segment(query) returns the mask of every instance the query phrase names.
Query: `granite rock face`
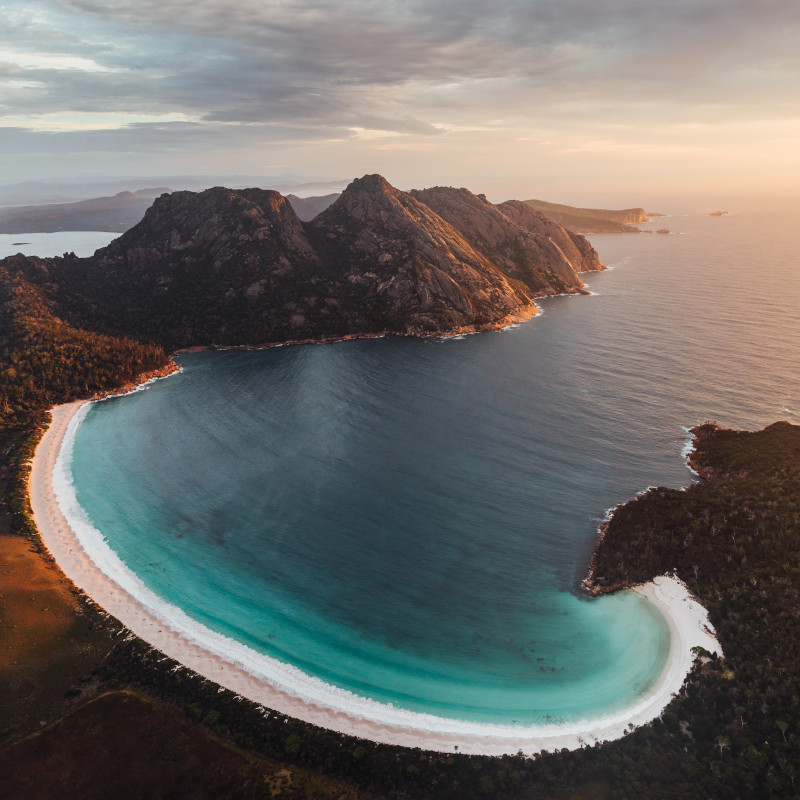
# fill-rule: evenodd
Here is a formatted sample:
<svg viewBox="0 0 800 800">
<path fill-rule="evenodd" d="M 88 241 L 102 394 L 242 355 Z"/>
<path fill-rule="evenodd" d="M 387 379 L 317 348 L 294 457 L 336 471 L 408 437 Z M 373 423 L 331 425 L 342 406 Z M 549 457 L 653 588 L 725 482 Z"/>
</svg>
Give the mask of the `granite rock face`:
<svg viewBox="0 0 800 800">
<path fill-rule="evenodd" d="M 553 242 L 570 262 L 577 272 L 600 270 L 604 269 L 597 253 L 584 235 L 569 230 L 543 213 L 534 209 L 524 202 L 512 200 L 498 205 L 497 208 L 506 216 L 527 231 L 543 236 Z"/>
<path fill-rule="evenodd" d="M 529 316 L 533 311 L 530 298 L 520 287 L 512 286 L 498 267 L 473 247 L 458 230 L 413 196 L 393 188 L 380 175 L 369 175 L 353 182 L 333 204 L 308 224 L 307 228 L 318 251 L 330 266 L 337 270 L 360 297 L 360 306 L 382 316 L 388 329 L 409 332 L 422 332 L 497 325 L 510 315 Z"/>
<path fill-rule="evenodd" d="M 294 330 L 305 330 L 307 320 L 297 317 L 323 294 L 324 270 L 308 240 L 302 225 L 286 199 L 277 192 L 258 189 L 234 191 L 216 187 L 200 193 L 180 192 L 159 196 L 140 223 L 107 246 L 61 275 L 61 283 L 75 300 L 70 307 L 81 323 L 115 334 L 131 333 L 176 347 L 197 344 L 204 341 L 227 344 L 270 340 L 274 332 L 288 338 Z M 86 308 L 97 310 L 93 319 L 80 319 Z M 321 326 L 327 321 L 321 318 L 314 321 Z"/>
<path fill-rule="evenodd" d="M 584 238 L 568 232 L 559 225 L 521 204 L 530 215 L 507 213 L 503 206 L 496 206 L 467 190 L 447 187 L 437 187 L 409 193 L 423 202 L 459 230 L 472 245 L 489 259 L 506 275 L 520 281 L 535 295 L 546 295 L 578 292 L 583 285 L 577 273 L 585 270 L 602 268 L 595 252 Z M 589 253 L 594 254 L 594 261 L 589 257 Z M 585 254 L 580 247 L 587 248 Z"/>
<path fill-rule="evenodd" d="M 582 290 L 577 270 L 603 268 L 588 242 L 540 219 L 516 219 L 466 190 L 436 189 L 407 193 L 397 190 L 376 174 L 355 180 L 330 206 L 306 223 L 301 221 L 286 198 L 274 191 L 214 188 L 200 193 L 178 192 L 162 195 L 151 206 L 140 223 L 89 258 L 26 259 L 25 278 L 38 284 L 54 310 L 74 325 L 96 331 L 153 340 L 169 347 L 251 344 L 388 332 L 422 335 L 494 328 L 536 313 L 533 296 Z M 1 267 L 16 270 L 9 259 Z"/>
</svg>

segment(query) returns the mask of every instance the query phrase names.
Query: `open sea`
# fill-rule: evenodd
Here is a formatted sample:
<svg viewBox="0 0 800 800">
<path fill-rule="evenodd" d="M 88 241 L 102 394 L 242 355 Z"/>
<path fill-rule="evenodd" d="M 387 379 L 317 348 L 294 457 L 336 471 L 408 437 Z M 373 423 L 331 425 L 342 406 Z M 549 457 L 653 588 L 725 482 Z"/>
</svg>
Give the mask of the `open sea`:
<svg viewBox="0 0 800 800">
<path fill-rule="evenodd" d="M 584 276 L 594 295 L 544 299 L 542 316 L 503 332 L 433 340 L 391 338 L 251 351 L 207 352 L 180 356 L 183 372 L 137 393 L 93 404 L 74 437 L 71 470 L 75 494 L 88 520 L 138 579 L 158 597 L 166 620 L 175 606 L 206 627 L 252 649 L 266 663 L 285 663 L 334 691 L 355 714 L 363 697 L 387 710 L 406 710 L 475 723 L 532 725 L 599 717 L 627 707 L 648 690 L 663 667 L 670 640 L 666 623 L 654 607 L 630 591 L 590 601 L 579 591 L 606 511 L 651 485 L 684 486 L 693 479 L 683 456 L 688 428 L 707 419 L 750 430 L 781 419 L 800 423 L 800 262 L 796 242 L 798 215 L 739 214 L 728 217 L 674 216 L 651 223 L 677 232 L 671 235 L 607 235 L 590 237 L 609 271 Z"/>
</svg>

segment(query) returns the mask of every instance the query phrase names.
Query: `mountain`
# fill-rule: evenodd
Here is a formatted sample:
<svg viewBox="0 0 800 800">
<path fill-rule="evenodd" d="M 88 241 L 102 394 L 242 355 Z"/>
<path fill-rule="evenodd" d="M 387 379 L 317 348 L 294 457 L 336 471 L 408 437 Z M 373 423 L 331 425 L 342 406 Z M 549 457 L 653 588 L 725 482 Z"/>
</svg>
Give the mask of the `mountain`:
<svg viewBox="0 0 800 800">
<path fill-rule="evenodd" d="M 59 266 L 58 281 L 62 303 L 82 326 L 119 335 L 130 333 L 177 347 L 216 343 L 239 344 L 339 333 L 347 322 L 328 312 L 319 301 L 322 296 L 340 294 L 338 277 L 328 273 L 307 240 L 303 226 L 284 197 L 277 192 L 262 189 L 232 190 L 219 187 L 197 193 L 186 191 L 159 196 L 140 223 L 91 257 Z"/>
<path fill-rule="evenodd" d="M 314 196 L 303 198 L 293 194 L 286 195 L 286 199 L 289 201 L 298 217 L 302 221 L 309 221 L 321 212 L 327 208 L 341 195 L 338 191 L 334 193 L 321 196 Z"/>
<path fill-rule="evenodd" d="M 571 231 L 544 214 L 534 209 L 522 201 L 511 200 L 500 204 L 496 207 L 509 219 L 525 230 L 553 243 L 578 272 L 592 271 L 604 269 L 597 253 L 587 239 L 582 235 Z"/>
<path fill-rule="evenodd" d="M 86 230 L 125 231 L 140 220 L 155 197 L 169 190 L 164 188 L 140 190 L 136 192 L 124 191 L 110 197 L 102 197 L 71 203 L 60 203 L 0 208 L 0 233 L 6 234 L 52 232 L 64 230 Z"/>
<path fill-rule="evenodd" d="M 541 212 L 570 230 L 582 233 L 635 233 L 640 231 L 630 223 L 646 222 L 650 219 L 643 208 L 634 208 L 617 210 L 582 208 L 532 199 L 524 201 L 527 205 Z"/>
<path fill-rule="evenodd" d="M 315 245 L 326 261 L 342 272 L 352 290 L 360 297 L 359 304 L 389 329 L 422 332 L 442 330 L 476 329 L 499 325 L 514 317 L 529 317 L 536 311 L 524 286 L 513 285 L 498 267 L 474 248 L 455 228 L 410 194 L 395 189 L 379 175 L 369 175 L 353 182 L 335 202 L 306 226 Z"/>
<path fill-rule="evenodd" d="M 255 344 L 391 332 L 420 335 L 495 328 L 536 314 L 533 296 L 582 291 L 578 270 L 603 268 L 587 241 L 535 216 L 518 223 L 467 189 L 434 189 L 405 194 L 376 174 L 353 181 L 327 209 L 302 223 L 287 198 L 271 190 L 214 188 L 198 193 L 183 191 L 159 196 L 136 225 L 90 258 L 5 259 L 0 268 L 23 278 L 38 291 L 49 308 L 72 327 L 114 336 L 129 336 L 171 348 L 211 345 Z"/>
</svg>

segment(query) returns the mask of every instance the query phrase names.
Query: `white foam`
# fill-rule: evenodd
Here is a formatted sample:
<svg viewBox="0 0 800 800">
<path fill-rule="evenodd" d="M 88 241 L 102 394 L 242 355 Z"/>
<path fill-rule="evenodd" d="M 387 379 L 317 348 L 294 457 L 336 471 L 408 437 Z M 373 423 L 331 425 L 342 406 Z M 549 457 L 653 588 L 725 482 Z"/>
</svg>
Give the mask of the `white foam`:
<svg viewBox="0 0 800 800">
<path fill-rule="evenodd" d="M 687 438 L 681 450 L 681 456 L 690 472 L 696 477 L 699 478 L 700 474 L 692 467 L 689 459 L 694 448 L 696 437 L 691 428 L 682 425 L 682 429 L 687 433 Z"/>
<path fill-rule="evenodd" d="M 174 370 L 166 375 L 156 376 L 135 385 L 132 389 L 122 392 L 108 394 L 94 402 L 102 402 L 114 398 L 121 397 L 136 393 L 147 389 L 155 382 L 167 379 L 173 376 L 184 372 L 184 368 L 180 365 L 177 370 Z"/>
<path fill-rule="evenodd" d="M 780 407 L 782 413 L 786 416 L 800 417 L 800 413 L 797 412 L 788 407 L 788 403 L 792 402 L 793 398 L 792 394 L 788 394 L 785 399 L 785 401 Z"/>
</svg>

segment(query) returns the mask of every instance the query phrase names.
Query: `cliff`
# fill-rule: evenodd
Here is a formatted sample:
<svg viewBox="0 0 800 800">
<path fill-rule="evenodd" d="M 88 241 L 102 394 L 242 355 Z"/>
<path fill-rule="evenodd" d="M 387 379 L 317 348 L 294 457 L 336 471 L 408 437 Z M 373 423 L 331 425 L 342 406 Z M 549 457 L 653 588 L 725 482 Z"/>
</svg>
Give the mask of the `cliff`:
<svg viewBox="0 0 800 800">
<path fill-rule="evenodd" d="M 566 254 L 559 246 L 557 239 L 570 241 L 568 235 L 555 223 L 553 232 L 556 238 L 520 225 L 484 198 L 475 195 L 467 190 L 447 187 L 437 187 L 409 193 L 415 198 L 424 203 L 458 230 L 473 247 L 491 261 L 507 276 L 523 283 L 533 295 L 546 294 L 574 293 L 584 285 L 576 273 L 583 268 L 583 260 L 574 245 Z"/>
<path fill-rule="evenodd" d="M 334 204 L 317 216 L 307 227 L 315 246 L 327 263 L 339 271 L 359 298 L 358 306 L 381 320 L 380 327 L 407 332 L 424 332 L 487 327 L 504 322 L 508 316 L 530 316 L 534 311 L 530 298 L 523 287 L 511 285 L 501 270 L 468 242 L 458 230 L 413 196 L 391 187 L 380 175 L 370 175 L 353 182 Z"/>
<path fill-rule="evenodd" d="M 534 209 L 524 202 L 512 200 L 498 205 L 497 208 L 507 217 L 523 229 L 540 237 L 551 241 L 569 261 L 577 272 L 593 271 L 604 269 L 597 253 L 585 237 L 568 229 L 543 213 Z"/>
</svg>

